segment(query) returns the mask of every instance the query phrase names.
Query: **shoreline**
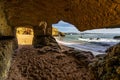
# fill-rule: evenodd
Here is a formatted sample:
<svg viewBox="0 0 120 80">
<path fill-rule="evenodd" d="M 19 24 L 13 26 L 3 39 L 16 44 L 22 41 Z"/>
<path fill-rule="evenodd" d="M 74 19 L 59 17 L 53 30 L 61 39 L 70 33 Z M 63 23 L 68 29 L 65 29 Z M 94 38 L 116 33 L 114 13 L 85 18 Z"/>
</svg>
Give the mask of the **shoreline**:
<svg viewBox="0 0 120 80">
<path fill-rule="evenodd" d="M 59 45 L 62 45 L 70 48 L 73 48 L 77 50 L 80 50 L 80 51 L 86 51 L 87 52 L 89 51 L 89 52 L 92 52 L 95 57 L 96 55 L 100 55 L 100 54 L 107 54 L 107 53 L 103 53 L 103 52 L 96 52 L 97 51 L 87 50 L 87 49 L 83 49 L 84 48 L 76 47 L 72 45 L 72 44 L 75 44 L 75 43 L 71 43 L 71 45 L 69 43 L 67 44 L 67 43 L 66 44 L 65 43 L 63 43 L 62 42 L 56 39 L 57 42 Z M 76 44 L 77 44 L 77 43 Z"/>
</svg>

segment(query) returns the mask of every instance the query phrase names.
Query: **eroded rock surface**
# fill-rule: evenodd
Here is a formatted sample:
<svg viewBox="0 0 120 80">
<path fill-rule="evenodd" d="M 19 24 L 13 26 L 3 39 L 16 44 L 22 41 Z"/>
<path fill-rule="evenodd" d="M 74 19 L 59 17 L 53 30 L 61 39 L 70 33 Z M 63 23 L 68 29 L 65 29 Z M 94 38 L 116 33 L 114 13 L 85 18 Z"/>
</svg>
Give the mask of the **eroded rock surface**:
<svg viewBox="0 0 120 80">
<path fill-rule="evenodd" d="M 10 40 L 3 40 L 1 41 L 0 39 L 0 80 L 4 80 L 7 76 L 7 74 L 9 70 L 12 56 L 13 51 L 12 48 L 12 41 Z"/>
<path fill-rule="evenodd" d="M 95 61 L 91 64 L 90 65 L 90 70 L 91 68 L 94 74 L 97 79 L 98 80 L 119 80 L 120 78 L 120 43 L 118 44 L 117 45 L 112 47 L 107 50 L 107 55 L 102 58 L 101 58 L 96 61 Z"/>
<path fill-rule="evenodd" d="M 51 49 L 51 47 L 37 48 L 33 48 L 30 46 L 23 46 L 13 55 L 13 59 L 9 74 L 8 79 L 6 80 L 57 80 L 55 79 L 64 80 L 96 80 L 93 75 L 88 69 L 87 67 L 88 67 L 85 63 L 86 61 L 90 61 L 87 58 L 88 56 L 83 55 L 80 53 L 79 56 L 81 55 L 82 56 L 78 58 L 80 59 L 77 59 L 69 53 L 71 51 L 67 51 L 67 53 L 66 54 L 62 53 L 59 53 L 55 51 L 55 47 L 54 49 Z M 74 52 L 75 52 L 75 50 L 71 50 Z M 70 55 L 65 55 L 68 54 Z M 72 54 L 74 54 L 73 52 Z"/>
<path fill-rule="evenodd" d="M 68 22 L 74 25 L 80 30 L 85 30 L 97 28 L 110 27 L 119 27 L 120 23 L 120 1 L 118 0 L 56 0 L 58 1 L 54 0 L 50 1 L 51 0 L 41 0 L 43 1 L 35 0 L 3 0 L 5 1 L 5 12 L 7 16 L 8 17 L 6 17 L 8 21 L 11 26 L 21 26 L 25 25 L 38 26 L 40 21 L 45 21 L 50 25 L 59 21 L 59 20 L 63 20 Z"/>
</svg>

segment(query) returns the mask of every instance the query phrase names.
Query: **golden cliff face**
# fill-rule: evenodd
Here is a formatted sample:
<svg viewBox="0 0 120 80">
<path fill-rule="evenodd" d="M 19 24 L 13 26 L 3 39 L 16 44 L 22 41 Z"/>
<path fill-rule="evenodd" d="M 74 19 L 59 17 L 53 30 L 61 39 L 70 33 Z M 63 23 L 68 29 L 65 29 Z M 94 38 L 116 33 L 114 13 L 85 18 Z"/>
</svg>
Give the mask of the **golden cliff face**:
<svg viewBox="0 0 120 80">
<path fill-rule="evenodd" d="M 51 24 L 58 22 L 59 20 L 63 20 L 70 23 L 74 24 L 79 30 L 84 30 L 97 28 L 112 27 L 119 27 L 120 23 L 120 0 L 0 0 L 5 2 L 5 13 L 7 17 L 6 17 L 8 21 L 9 25 L 14 26 L 20 26 L 29 25 L 34 26 L 34 27 L 38 25 L 40 21 L 46 21 L 51 27 Z"/>
<path fill-rule="evenodd" d="M 58 36 L 59 34 L 59 32 L 57 28 L 52 27 L 52 35 L 54 36 Z"/>
</svg>

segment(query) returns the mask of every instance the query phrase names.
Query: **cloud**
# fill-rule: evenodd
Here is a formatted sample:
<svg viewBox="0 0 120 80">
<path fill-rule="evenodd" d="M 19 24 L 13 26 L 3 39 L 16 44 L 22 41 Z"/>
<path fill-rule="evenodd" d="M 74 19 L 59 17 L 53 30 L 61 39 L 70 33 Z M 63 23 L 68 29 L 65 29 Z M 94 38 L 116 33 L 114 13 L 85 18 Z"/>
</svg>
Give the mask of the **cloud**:
<svg viewBox="0 0 120 80">
<path fill-rule="evenodd" d="M 71 24 L 63 21 L 59 21 L 57 24 L 53 24 L 53 26 L 62 27 L 73 27 L 75 26 Z"/>
<path fill-rule="evenodd" d="M 73 25 L 69 23 L 62 21 L 60 21 L 56 24 L 51 25 L 56 28 L 58 28 L 59 31 L 64 32 L 74 32 L 78 33 L 79 31 L 80 30 L 76 29 L 77 28 Z"/>
<path fill-rule="evenodd" d="M 94 33 L 120 33 L 120 28 L 106 28 L 108 29 L 103 28 L 105 29 L 100 29 L 88 30 L 87 30 L 83 32 Z"/>
<path fill-rule="evenodd" d="M 73 25 L 69 23 L 62 21 L 60 21 L 56 24 L 51 25 L 56 28 L 58 28 L 59 31 L 64 32 L 74 32 L 79 33 L 80 31 Z M 94 33 L 120 33 L 120 28 L 110 28 L 104 29 L 106 28 L 102 29 L 96 29 L 83 31 L 83 32 Z"/>
</svg>

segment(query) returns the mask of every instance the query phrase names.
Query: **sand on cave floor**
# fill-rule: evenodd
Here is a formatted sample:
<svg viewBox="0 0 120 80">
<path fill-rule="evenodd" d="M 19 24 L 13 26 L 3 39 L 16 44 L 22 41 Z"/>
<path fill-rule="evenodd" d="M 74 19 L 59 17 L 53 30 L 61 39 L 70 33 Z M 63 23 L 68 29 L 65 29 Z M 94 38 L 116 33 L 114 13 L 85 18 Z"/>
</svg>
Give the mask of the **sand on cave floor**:
<svg viewBox="0 0 120 80">
<path fill-rule="evenodd" d="M 23 45 L 25 46 L 19 46 L 19 49 L 14 52 L 13 57 L 10 70 L 8 76 L 9 77 L 5 80 L 95 80 L 93 76 L 88 69 L 84 64 L 81 65 L 77 59 L 72 56 L 67 55 L 61 52 L 60 52 L 53 50 L 47 48 L 47 52 L 45 52 L 45 49 L 41 48 L 34 48 L 31 46 L 27 46 Z M 62 47 L 62 49 L 67 50 L 69 52 L 68 50 L 69 48 Z"/>
<path fill-rule="evenodd" d="M 32 45 L 33 37 L 35 36 L 31 35 L 27 35 L 17 34 L 17 38 L 19 46 L 20 45 Z"/>
</svg>

